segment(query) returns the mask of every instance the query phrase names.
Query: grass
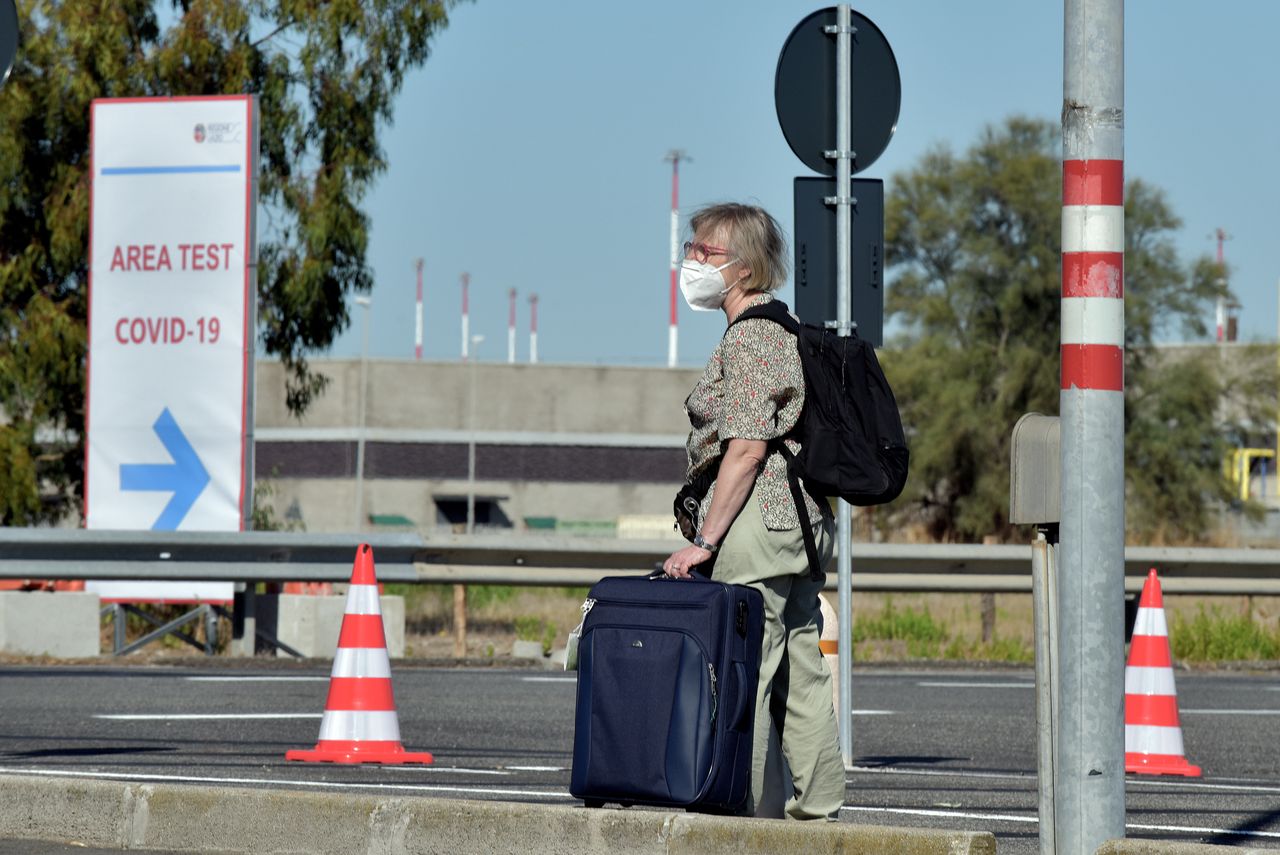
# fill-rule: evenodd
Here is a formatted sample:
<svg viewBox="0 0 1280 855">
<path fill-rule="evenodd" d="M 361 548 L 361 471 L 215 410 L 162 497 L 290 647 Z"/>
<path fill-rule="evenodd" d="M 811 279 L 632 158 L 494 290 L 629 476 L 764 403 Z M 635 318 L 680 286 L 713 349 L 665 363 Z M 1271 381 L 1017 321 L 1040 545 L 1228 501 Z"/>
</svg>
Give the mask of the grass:
<svg viewBox="0 0 1280 855">
<path fill-rule="evenodd" d="M 994 632 L 990 641 L 983 643 L 980 594 L 883 594 L 854 592 L 854 660 L 861 662 L 914 660 L 929 661 L 1033 663 L 1032 602 L 1029 594 L 997 594 Z M 1165 596 L 1174 659 L 1177 664 L 1280 659 L 1280 598 Z M 580 606 L 589 589 L 474 585 L 467 588 L 468 632 L 474 635 L 475 656 L 504 650 L 515 639 L 539 641 L 547 651 L 564 644 L 567 633 L 581 620 Z M 445 638 L 452 632 L 453 585 L 392 585 L 388 584 L 386 592 L 406 597 L 407 632 L 422 639 Z"/>
<path fill-rule="evenodd" d="M 860 615 L 856 605 L 853 633 L 855 659 L 862 661 L 902 658 L 923 660 L 997 661 L 1019 663 L 1034 662 L 1034 653 L 1028 642 L 1018 637 L 994 635 L 990 643 L 981 642 L 980 623 L 975 635 L 966 621 L 949 622 L 934 616 L 928 604 L 898 606 L 891 595 L 883 598 L 880 611 Z"/>
<path fill-rule="evenodd" d="M 1247 614 L 1230 614 L 1218 606 L 1205 607 L 1202 603 L 1193 617 L 1175 613 L 1170 622 L 1170 641 L 1174 658 L 1179 661 L 1190 662 L 1250 661 L 1280 659 L 1280 628 L 1268 628 Z"/>
</svg>

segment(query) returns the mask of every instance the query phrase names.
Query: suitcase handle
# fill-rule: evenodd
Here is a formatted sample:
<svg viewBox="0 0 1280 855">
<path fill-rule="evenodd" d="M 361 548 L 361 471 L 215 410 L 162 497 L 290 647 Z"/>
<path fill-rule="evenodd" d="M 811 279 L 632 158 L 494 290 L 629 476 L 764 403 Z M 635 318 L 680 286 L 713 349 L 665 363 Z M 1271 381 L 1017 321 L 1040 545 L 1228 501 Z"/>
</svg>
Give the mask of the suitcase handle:
<svg viewBox="0 0 1280 855">
<path fill-rule="evenodd" d="M 684 579 L 676 579 L 671 577 L 667 577 L 663 569 L 662 562 L 655 562 L 654 569 L 646 578 L 650 580 L 655 580 L 663 578 L 669 578 L 673 581 L 688 581 Z M 691 573 L 689 578 L 700 581 L 711 581 L 711 574 L 704 574 L 700 569 L 703 565 L 699 564 L 690 568 Z"/>
</svg>

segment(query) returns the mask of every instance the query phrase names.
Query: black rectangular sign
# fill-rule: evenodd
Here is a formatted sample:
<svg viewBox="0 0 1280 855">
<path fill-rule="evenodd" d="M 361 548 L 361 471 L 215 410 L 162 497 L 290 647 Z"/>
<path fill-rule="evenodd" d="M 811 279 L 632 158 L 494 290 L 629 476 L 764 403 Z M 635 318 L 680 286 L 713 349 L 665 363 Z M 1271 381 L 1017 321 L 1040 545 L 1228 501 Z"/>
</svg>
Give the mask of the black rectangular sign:
<svg viewBox="0 0 1280 855">
<path fill-rule="evenodd" d="M 818 324 L 837 320 L 836 245 L 836 206 L 825 204 L 824 199 L 835 195 L 835 178 L 797 177 L 794 183 L 794 244 L 795 312 L 803 321 Z M 883 343 L 884 291 L 883 285 L 884 195 L 882 179 L 856 179 L 851 180 L 853 197 L 857 200 L 851 211 L 851 318 L 856 323 L 858 336 L 878 347 Z"/>
</svg>

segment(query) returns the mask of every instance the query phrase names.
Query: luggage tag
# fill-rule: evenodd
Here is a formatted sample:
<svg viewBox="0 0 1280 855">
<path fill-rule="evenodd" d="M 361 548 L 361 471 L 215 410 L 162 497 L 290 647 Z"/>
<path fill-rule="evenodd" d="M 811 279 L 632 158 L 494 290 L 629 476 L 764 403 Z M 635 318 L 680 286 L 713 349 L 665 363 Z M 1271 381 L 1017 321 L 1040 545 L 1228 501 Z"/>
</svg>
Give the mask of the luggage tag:
<svg viewBox="0 0 1280 855">
<path fill-rule="evenodd" d="M 581 606 L 582 614 L 582 621 L 569 633 L 566 643 L 566 650 L 564 670 L 577 670 L 578 664 L 578 651 L 580 638 L 584 627 L 586 616 L 594 606 L 596 601 L 588 597 Z"/>
</svg>

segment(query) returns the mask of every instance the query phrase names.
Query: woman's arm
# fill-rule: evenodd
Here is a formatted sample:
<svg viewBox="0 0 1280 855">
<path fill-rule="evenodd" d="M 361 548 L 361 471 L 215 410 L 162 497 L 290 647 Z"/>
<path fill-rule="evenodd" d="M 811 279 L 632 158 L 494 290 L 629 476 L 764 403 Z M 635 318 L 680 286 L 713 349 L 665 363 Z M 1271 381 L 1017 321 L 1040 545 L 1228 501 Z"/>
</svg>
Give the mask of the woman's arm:
<svg viewBox="0 0 1280 855">
<path fill-rule="evenodd" d="M 767 454 L 767 442 L 762 440 L 735 439 L 729 440 L 719 467 L 711 503 L 699 532 L 707 542 L 719 546 L 730 527 L 751 494 L 755 481 Z M 691 567 L 710 559 L 713 553 L 700 547 L 688 546 L 671 555 L 664 563 L 663 568 L 667 575 L 687 579 Z"/>
</svg>

